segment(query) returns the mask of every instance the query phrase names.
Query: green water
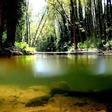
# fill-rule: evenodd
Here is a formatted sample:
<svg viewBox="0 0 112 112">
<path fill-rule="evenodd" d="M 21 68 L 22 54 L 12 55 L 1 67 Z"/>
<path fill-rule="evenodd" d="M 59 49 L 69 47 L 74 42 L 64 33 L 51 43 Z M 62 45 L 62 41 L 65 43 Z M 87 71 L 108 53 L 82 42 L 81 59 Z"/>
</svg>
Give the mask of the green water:
<svg viewBox="0 0 112 112">
<path fill-rule="evenodd" d="M 28 87 L 33 86 L 44 85 L 51 86 L 61 82 L 63 82 L 67 83 L 72 90 L 79 91 L 97 91 L 101 90 L 110 89 L 112 88 L 112 57 L 110 56 L 106 57 L 96 56 L 52 56 L 42 55 L 39 55 L 35 56 L 26 56 L 10 57 L 0 58 L 0 85 L 9 85 L 23 87 Z"/>
</svg>

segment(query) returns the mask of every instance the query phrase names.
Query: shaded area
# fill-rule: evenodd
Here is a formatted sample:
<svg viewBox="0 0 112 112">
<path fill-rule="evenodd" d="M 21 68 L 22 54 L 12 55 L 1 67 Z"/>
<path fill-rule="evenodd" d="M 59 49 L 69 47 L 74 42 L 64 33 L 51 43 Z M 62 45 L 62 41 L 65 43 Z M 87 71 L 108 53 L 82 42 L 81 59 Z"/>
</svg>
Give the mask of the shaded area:
<svg viewBox="0 0 112 112">
<path fill-rule="evenodd" d="M 8 48 L 9 47 L 13 47 L 15 42 L 16 31 L 17 23 L 18 25 L 20 18 L 21 20 L 22 14 L 22 10 L 24 10 L 20 8 L 22 8 L 22 4 L 24 3 L 24 0 L 14 0 L 10 1 L 6 0 L 1 0 L 0 3 L 0 49 Z M 7 39 L 6 37 L 5 41 L 3 41 L 4 37 L 3 39 L 3 34 L 5 30 L 7 33 Z"/>
</svg>

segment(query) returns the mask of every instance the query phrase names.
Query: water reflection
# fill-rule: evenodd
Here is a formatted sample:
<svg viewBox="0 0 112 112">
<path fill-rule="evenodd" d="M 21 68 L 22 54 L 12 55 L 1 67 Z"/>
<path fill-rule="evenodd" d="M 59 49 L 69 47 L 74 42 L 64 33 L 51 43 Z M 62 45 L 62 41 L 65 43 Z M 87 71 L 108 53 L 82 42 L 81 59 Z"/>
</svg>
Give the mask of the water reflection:
<svg viewBox="0 0 112 112">
<path fill-rule="evenodd" d="M 38 77 L 48 77 L 60 75 L 64 72 L 62 69 L 63 68 L 59 66 L 62 65 L 56 60 L 52 60 L 52 57 L 51 59 L 47 58 L 41 58 L 43 57 L 39 58 L 36 60 L 35 60 L 34 64 L 33 69 L 35 73 L 35 76 Z"/>
<path fill-rule="evenodd" d="M 112 57 L 109 57 L 99 56 L 96 58 L 96 62 L 94 64 L 95 69 L 94 70 L 95 72 L 93 73 L 97 74 L 110 75 L 112 75 L 112 67 L 111 69 L 112 65 Z"/>
<path fill-rule="evenodd" d="M 107 69 L 106 66 L 107 68 L 105 60 L 103 56 L 100 56 L 101 57 L 98 57 L 97 62 L 96 66 L 97 64 L 97 69 L 96 70 L 97 74 L 102 74 L 106 73 Z"/>
<path fill-rule="evenodd" d="M 100 90 L 105 89 L 112 88 L 111 86 L 112 84 L 112 57 L 88 56 L 75 56 L 71 55 L 67 56 L 59 56 L 55 55 L 55 56 L 42 55 L 39 55 L 35 56 L 25 56 L 6 58 L 0 58 L 0 85 L 18 85 L 24 87 L 22 86 L 41 85 L 51 85 L 57 82 L 61 82 L 63 81 L 68 83 L 73 90 L 82 91 Z"/>
</svg>

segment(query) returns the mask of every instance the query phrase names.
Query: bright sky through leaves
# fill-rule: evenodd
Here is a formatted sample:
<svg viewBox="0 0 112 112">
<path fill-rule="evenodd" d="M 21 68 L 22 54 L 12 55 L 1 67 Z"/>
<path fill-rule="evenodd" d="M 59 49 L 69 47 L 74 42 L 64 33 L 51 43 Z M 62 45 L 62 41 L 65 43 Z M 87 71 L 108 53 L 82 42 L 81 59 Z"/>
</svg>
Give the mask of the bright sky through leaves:
<svg viewBox="0 0 112 112">
<path fill-rule="evenodd" d="M 29 0 L 29 3 L 31 7 L 33 15 L 34 14 L 35 15 L 39 14 L 43 9 L 44 11 L 44 9 L 46 6 L 47 5 L 46 0 Z"/>
</svg>

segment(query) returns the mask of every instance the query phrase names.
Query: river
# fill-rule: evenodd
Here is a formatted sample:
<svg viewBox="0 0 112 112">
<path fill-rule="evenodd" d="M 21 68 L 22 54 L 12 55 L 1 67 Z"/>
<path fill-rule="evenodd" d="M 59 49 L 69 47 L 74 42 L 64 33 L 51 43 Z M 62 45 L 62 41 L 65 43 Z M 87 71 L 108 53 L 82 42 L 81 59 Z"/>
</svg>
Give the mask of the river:
<svg viewBox="0 0 112 112">
<path fill-rule="evenodd" d="M 85 92 L 92 91 L 98 91 L 102 90 L 111 89 L 112 87 L 112 57 L 110 56 L 95 56 L 97 55 L 85 56 L 63 55 L 36 55 L 34 56 L 23 56 L 5 57 L 1 57 L 0 60 L 0 85 L 17 86 L 26 88 L 26 87 L 43 85 L 47 86 L 51 86 L 56 84 L 62 82 L 66 83 L 70 88 L 71 90 L 80 91 L 87 91 Z"/>
</svg>

